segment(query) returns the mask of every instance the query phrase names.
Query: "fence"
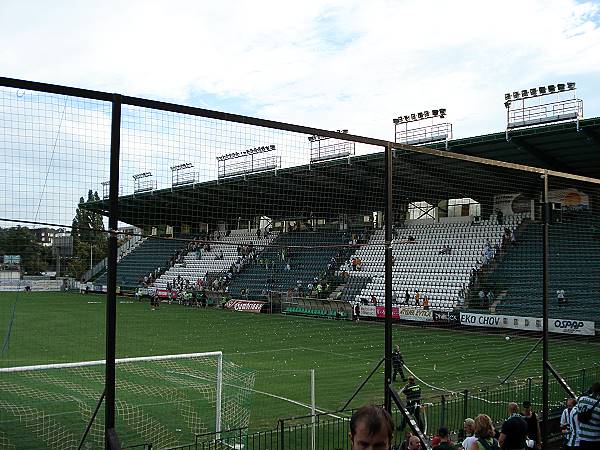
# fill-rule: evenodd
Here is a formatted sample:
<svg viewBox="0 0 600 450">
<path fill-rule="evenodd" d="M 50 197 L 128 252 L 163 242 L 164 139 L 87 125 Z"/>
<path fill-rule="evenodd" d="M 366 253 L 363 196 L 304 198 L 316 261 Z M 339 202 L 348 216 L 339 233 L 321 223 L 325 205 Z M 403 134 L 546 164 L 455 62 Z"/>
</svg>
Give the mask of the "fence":
<svg viewBox="0 0 600 450">
<path fill-rule="evenodd" d="M 595 336 L 598 321 L 600 193 L 598 180 L 544 169 L 394 143 L 388 141 L 125 96 L 1 78 L 1 122 L 5 152 L 0 176 L 6 207 L 0 218 L 10 236 L 8 254 L 21 254 L 23 271 L 33 274 L 56 263 L 65 263 L 69 275 L 80 280 L 92 254 L 108 258 L 106 311 L 100 298 L 59 297 L 24 303 L 15 295 L 2 302 L 8 321 L 2 364 L 6 366 L 107 359 L 106 377 L 91 377 L 77 386 L 91 404 L 106 386 L 105 411 L 95 426 L 117 431 L 126 446 L 142 442 L 172 448 L 206 433 L 224 433 L 197 416 L 187 397 L 167 395 L 175 379 L 192 390 L 205 373 L 172 369 L 162 375 L 165 385 L 150 393 L 129 378 L 115 379 L 114 357 L 223 349 L 257 372 L 257 385 L 241 394 L 237 379 L 228 380 L 231 395 L 222 429 L 260 429 L 273 417 L 302 416 L 310 406 L 305 394 L 308 369 L 316 367 L 322 411 L 335 410 L 383 354 L 386 358 L 383 382 L 368 382 L 350 407 L 369 401 L 392 407 L 388 385 L 392 381 L 391 344 L 399 342 L 411 374 L 425 381 L 424 397 L 431 398 L 425 414 L 431 427 L 445 422 L 457 428 L 463 417 L 488 405 L 500 419 L 505 397 L 531 395 L 546 413 L 561 397 L 548 379 L 548 361 L 560 372 L 586 367 L 600 355 Z M 206 295 L 237 299 L 239 310 L 258 312 L 263 306 L 247 299 L 264 291 L 337 298 L 348 303 L 359 327 L 340 321 L 294 321 L 286 316 L 223 316 L 182 307 L 206 304 Z M 312 423 L 282 424 L 277 438 L 270 432 L 247 435 L 256 445 L 304 448 Z M 28 226 L 68 228 L 73 236 L 73 257 L 33 244 Z M 117 285 L 143 285 L 164 293 L 165 303 L 181 303 L 175 308 L 124 302 L 117 317 Z M 118 222 L 139 228 L 144 241 L 118 263 Z M 66 436 L 63 447 L 68 449 L 89 416 L 69 409 L 70 424 L 54 423 L 55 436 Z M 508 385 L 506 392 L 477 390 L 510 372 L 515 379 L 533 378 L 533 387 Z M 321 418 L 316 427 L 319 443 L 342 432 L 344 419 Z M 140 397 L 123 403 L 117 383 L 125 384 Z M 168 405 L 163 413 L 137 421 L 156 405 Z M 326 150 L 314 161 L 315 135 Z M 386 327 L 362 326 L 364 321 L 383 319 Z M 179 167 L 191 171 L 193 179 L 173 172 Z M 252 415 L 246 406 L 249 394 L 255 395 Z M 66 395 L 47 386 L 54 400 Z M 577 388 L 590 379 L 570 378 Z M 29 383 L 41 399 L 48 393 Z M 20 311 L 34 322 L 16 320 Z M 27 432 L 16 418 L 14 430 Z M 457 392 L 439 399 L 436 392 Z M 543 333 L 543 346 L 533 337 Z M 20 438 L 12 431 L 6 441 Z M 241 396 L 244 407 L 234 407 Z"/>
</svg>

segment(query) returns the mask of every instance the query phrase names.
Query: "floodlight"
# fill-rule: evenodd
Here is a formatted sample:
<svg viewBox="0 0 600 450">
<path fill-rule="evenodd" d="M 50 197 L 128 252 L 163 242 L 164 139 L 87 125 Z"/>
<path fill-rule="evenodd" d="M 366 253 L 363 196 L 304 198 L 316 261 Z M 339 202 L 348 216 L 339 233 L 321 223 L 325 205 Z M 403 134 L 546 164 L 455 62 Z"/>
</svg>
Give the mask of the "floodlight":
<svg viewBox="0 0 600 450">
<path fill-rule="evenodd" d="M 423 119 L 424 116 L 422 112 L 419 112 L 417 115 L 419 119 Z"/>
<path fill-rule="evenodd" d="M 424 117 L 427 118 L 429 117 L 430 113 L 429 111 L 424 111 Z"/>
<path fill-rule="evenodd" d="M 401 118 L 394 118 L 393 121 L 393 123 L 397 125 L 401 122 Z M 310 138 L 309 139 L 310 141 Z"/>
<path fill-rule="evenodd" d="M 440 118 L 443 118 L 446 114 L 446 109 L 444 108 L 440 108 L 439 110 Z"/>
<path fill-rule="evenodd" d="M 439 110 L 436 109 L 432 110 L 432 115 L 435 117 L 439 116 L 438 115 L 438 111 Z"/>
<path fill-rule="evenodd" d="M 528 97 L 529 92 L 527 91 L 529 90 L 525 89 L 521 91 L 521 96 L 524 97 Z"/>
<path fill-rule="evenodd" d="M 410 117 L 407 115 L 404 116 L 404 121 L 407 122 L 410 120 Z"/>
<path fill-rule="evenodd" d="M 565 85 L 564 83 L 560 83 L 556 85 L 558 86 L 557 87 L 559 91 L 565 91 Z"/>
<path fill-rule="evenodd" d="M 348 134 L 349 130 L 348 129 L 344 129 L 343 128 L 342 133 L 347 134 Z"/>
<path fill-rule="evenodd" d="M 531 96 L 536 96 L 537 94 L 537 88 L 531 88 L 529 91 Z"/>
<path fill-rule="evenodd" d="M 309 136 L 308 139 L 309 142 L 313 142 L 315 140 L 315 136 Z"/>
<path fill-rule="evenodd" d="M 416 115 L 417 114 L 413 113 L 410 115 L 411 119 L 412 120 L 416 120 Z"/>
<path fill-rule="evenodd" d="M 513 97 L 514 99 L 518 99 L 520 96 L 519 92 L 518 91 L 514 91 L 516 92 L 513 92 Z"/>
<path fill-rule="evenodd" d="M 554 93 L 556 90 L 556 86 L 554 85 L 548 85 L 548 90 L 550 93 Z"/>
<path fill-rule="evenodd" d="M 505 96 L 505 100 L 509 100 L 511 99 L 511 95 L 510 93 L 506 93 Z"/>
<path fill-rule="evenodd" d="M 508 108 L 510 107 L 511 101 L 509 100 L 507 100 L 504 104 L 505 107 Z"/>
<path fill-rule="evenodd" d="M 546 87 L 542 86 L 541 85 L 538 89 L 539 93 L 543 95 L 544 94 L 546 94 Z"/>
<path fill-rule="evenodd" d="M 567 85 L 568 89 L 571 90 L 575 89 L 576 83 L 574 82 L 568 82 Z"/>
</svg>

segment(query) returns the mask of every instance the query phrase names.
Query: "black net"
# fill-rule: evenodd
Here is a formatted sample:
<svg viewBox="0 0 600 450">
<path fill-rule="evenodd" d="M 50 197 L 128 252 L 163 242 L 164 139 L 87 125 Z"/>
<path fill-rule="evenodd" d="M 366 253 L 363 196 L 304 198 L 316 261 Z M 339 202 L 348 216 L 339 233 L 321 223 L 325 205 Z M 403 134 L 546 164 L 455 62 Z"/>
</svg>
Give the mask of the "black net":
<svg viewBox="0 0 600 450">
<path fill-rule="evenodd" d="M 386 217 L 385 142 L 355 137 L 342 130 L 335 133 L 124 97 L 120 127 L 118 198 L 117 265 L 107 263 L 111 105 L 106 101 L 4 88 L 0 92 L 0 123 L 2 152 L 1 277 L 2 369 L 59 362 L 63 365 L 39 371 L 0 372 L 0 442 L 4 447 L 73 448 L 81 438 L 105 383 L 102 363 L 86 370 L 76 363 L 105 358 L 105 311 L 109 274 L 117 283 L 117 358 L 190 354 L 172 364 L 160 359 L 117 368 L 116 428 L 123 444 L 169 447 L 191 443 L 237 448 L 315 448 L 349 448 L 345 439 L 350 413 L 362 404 L 384 402 L 385 226 L 391 223 L 393 346 L 400 346 L 393 357 L 393 385 L 427 435 L 446 425 L 458 440 L 465 419 L 485 412 L 499 425 L 505 418 L 507 402 L 530 401 L 538 414 L 542 408 L 542 329 L 544 285 L 544 171 L 408 147 L 393 149 L 391 217 Z M 551 175 L 547 180 L 549 201 L 548 282 L 551 375 L 549 396 L 551 417 L 558 415 L 569 390 L 578 395 L 598 376 L 599 345 L 594 341 L 598 307 L 598 184 L 575 177 Z M 103 406 L 85 444 L 103 446 Z M 396 410 L 397 442 L 403 438 L 402 418 Z M 222 360 L 197 355 L 222 350 Z"/>
</svg>

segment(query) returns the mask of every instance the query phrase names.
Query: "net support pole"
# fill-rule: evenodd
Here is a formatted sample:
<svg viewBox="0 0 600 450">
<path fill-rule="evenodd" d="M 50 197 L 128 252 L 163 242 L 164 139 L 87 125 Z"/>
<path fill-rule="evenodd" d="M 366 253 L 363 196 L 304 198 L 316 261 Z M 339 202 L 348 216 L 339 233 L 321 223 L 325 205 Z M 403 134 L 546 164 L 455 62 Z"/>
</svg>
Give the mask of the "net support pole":
<svg viewBox="0 0 600 450">
<path fill-rule="evenodd" d="M 542 201 L 543 223 L 543 236 L 542 240 L 543 254 L 542 275 L 543 289 L 542 293 L 543 299 L 543 327 L 542 378 L 542 448 L 547 448 L 548 441 L 549 409 L 549 384 L 548 361 L 549 340 L 548 327 L 548 314 L 549 310 L 548 299 L 549 269 L 549 235 L 550 211 L 548 199 L 548 173 L 546 170 L 543 176 L 543 192 Z"/>
<path fill-rule="evenodd" d="M 315 370 L 311 368 L 311 442 L 312 444 L 311 449 L 316 450 L 316 412 L 315 389 Z"/>
<path fill-rule="evenodd" d="M 118 217 L 118 197 L 119 175 L 120 141 L 121 113 L 122 97 L 118 94 L 114 94 L 112 98 L 111 141 L 110 156 L 109 217 L 108 226 L 109 230 L 108 245 L 107 299 L 106 312 L 106 358 L 105 381 L 105 450 L 112 450 L 116 435 L 114 431 L 115 425 L 115 406 L 116 384 L 115 368 L 116 342 L 116 298 L 117 276 L 117 258 L 118 246 L 117 239 Z"/>
<path fill-rule="evenodd" d="M 385 208 L 384 215 L 385 237 L 385 342 L 384 397 L 384 407 L 391 415 L 392 401 L 390 389 L 392 381 L 392 363 L 391 359 L 392 355 L 392 248 L 391 244 L 393 219 L 392 204 L 393 193 L 392 188 L 392 147 L 389 143 L 385 148 Z"/>
<path fill-rule="evenodd" d="M 217 433 L 216 438 L 220 440 L 220 433 L 222 429 L 222 399 L 223 377 L 223 354 L 219 353 L 217 361 L 217 375 L 216 398 L 216 409 L 215 432 Z"/>
</svg>

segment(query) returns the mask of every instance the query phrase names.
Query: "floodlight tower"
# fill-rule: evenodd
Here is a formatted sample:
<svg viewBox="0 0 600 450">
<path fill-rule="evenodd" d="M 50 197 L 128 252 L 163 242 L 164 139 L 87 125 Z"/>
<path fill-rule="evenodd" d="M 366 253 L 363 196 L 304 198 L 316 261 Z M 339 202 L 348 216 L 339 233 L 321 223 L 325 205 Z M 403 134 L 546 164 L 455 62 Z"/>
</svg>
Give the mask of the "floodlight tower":
<svg viewBox="0 0 600 450">
<path fill-rule="evenodd" d="M 448 147 L 448 143 L 452 136 L 452 124 L 443 121 L 447 114 L 446 108 L 440 108 L 429 111 L 425 111 L 399 116 L 393 119 L 394 127 L 394 136 L 395 142 L 411 145 L 425 145 L 434 143 L 445 142 L 446 150 Z"/>
<path fill-rule="evenodd" d="M 194 165 L 190 163 L 184 163 L 176 165 L 170 167 L 172 174 L 172 187 L 188 184 L 193 184 L 196 180 L 195 174 L 193 171 Z"/>
<path fill-rule="evenodd" d="M 324 136 L 313 135 L 308 137 L 308 141 L 310 142 L 310 160 L 311 164 L 317 162 L 343 157 L 349 157 L 355 154 L 355 143 L 335 138 L 324 137 Z M 339 133 L 348 134 L 347 128 L 342 130 L 335 130 Z"/>
<path fill-rule="evenodd" d="M 575 122 L 577 131 L 579 131 L 579 121 L 583 118 L 583 101 L 576 96 L 576 82 L 566 82 L 513 91 L 506 93 L 504 97 L 507 114 L 506 139 L 510 141 L 510 130 L 534 127 L 559 122 Z"/>
<path fill-rule="evenodd" d="M 152 191 L 156 186 L 154 180 L 151 179 L 153 175 L 151 172 L 145 172 L 136 174 L 131 177 L 134 179 L 134 194 L 143 192 Z"/>
</svg>

